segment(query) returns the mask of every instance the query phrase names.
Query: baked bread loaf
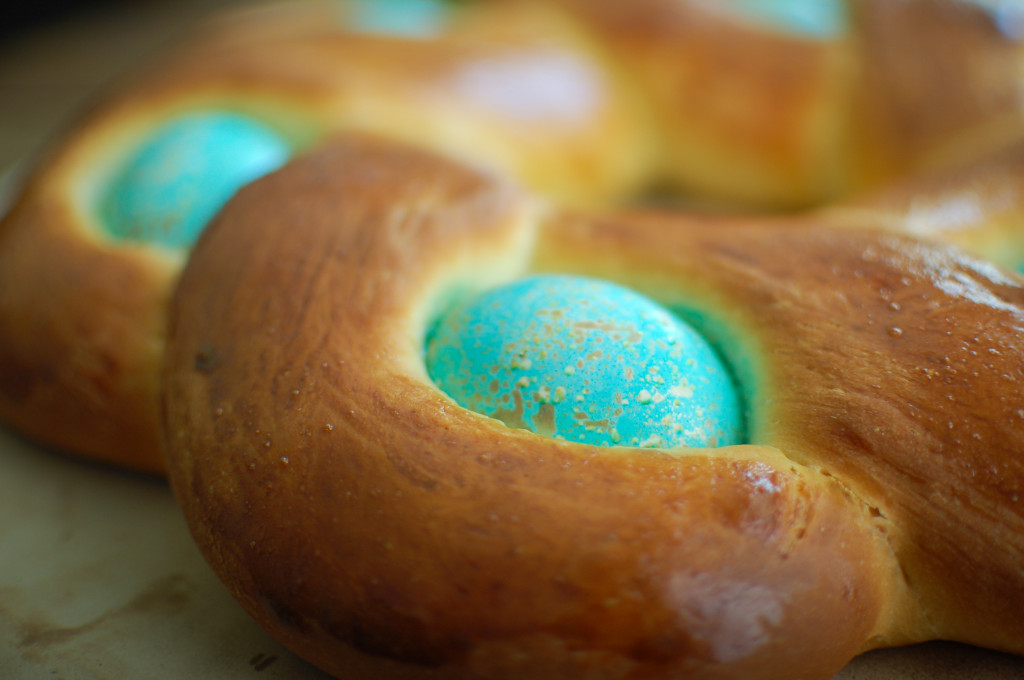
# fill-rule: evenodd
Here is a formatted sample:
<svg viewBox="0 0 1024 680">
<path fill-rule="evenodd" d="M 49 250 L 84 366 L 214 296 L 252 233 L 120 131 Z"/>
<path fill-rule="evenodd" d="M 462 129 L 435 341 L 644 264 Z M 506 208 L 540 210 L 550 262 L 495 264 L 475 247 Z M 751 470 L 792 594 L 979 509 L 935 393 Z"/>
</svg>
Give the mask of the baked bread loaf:
<svg viewBox="0 0 1024 680">
<path fill-rule="evenodd" d="M 953 0 L 860 1 L 798 36 L 714 3 L 506 0 L 461 6 L 430 15 L 428 35 L 396 39 L 344 29 L 374 26 L 364 4 L 328 5 L 262 9 L 227 20 L 107 97 L 50 149 L 0 228 L 0 418 L 35 439 L 103 461 L 168 475 L 205 557 L 248 611 L 287 646 L 339 677 L 602 677 L 827 678 L 861 650 L 943 637 L 1022 654 L 1021 413 L 1015 402 L 1021 311 L 1019 224 L 1020 110 L 1013 93 L 1022 56 L 1011 16 Z M 690 322 L 687 336 L 668 312 L 637 313 L 678 360 L 677 338 L 704 337 L 720 377 L 656 356 L 643 366 L 644 389 L 616 397 L 609 412 L 568 410 L 583 432 L 573 439 L 557 405 L 591 398 L 493 381 L 506 407 L 465 408 L 459 379 L 442 389 L 447 314 L 486 289 L 553 273 L 547 284 L 644 296 Z M 635 406 L 667 408 L 635 434 L 615 419 Z M 604 351 L 633 342 L 625 327 L 586 318 L 575 325 L 609 332 Z M 685 211 L 609 208 L 663 194 L 682 199 Z M 801 214 L 735 217 L 697 213 L 705 206 L 755 212 L 808 207 Z M 710 384 L 720 388 L 690 421 L 679 412 Z M 198 199 L 167 198 L 167 189 L 200 190 Z M 510 370 L 525 377 L 533 360 L 521 354 Z M 621 447 L 597 449 L 591 435 Z"/>
<path fill-rule="evenodd" d="M 622 212 L 597 215 L 555 209 L 467 166 L 379 139 L 346 135 L 241 190 L 204 234 L 183 275 L 172 306 L 163 403 L 171 483 L 197 542 L 220 577 L 258 622 L 296 652 L 341 678 L 779 678 L 829 678 L 860 651 L 942 637 L 1024 654 L 1024 505 L 1024 417 L 1013 387 L 1021 378 L 1024 278 L 952 247 L 884 230 L 835 225 L 823 217 L 747 219 Z M 746 406 L 746 435 L 738 445 L 664 448 L 606 448 L 534 434 L 462 407 L 437 388 L 423 349 L 450 302 L 532 273 L 595 277 L 627 286 L 697 320 L 734 369 Z"/>
<path fill-rule="evenodd" d="M 221 25 L 130 82 L 95 109 L 50 149 L 0 228 L 0 419 L 42 442 L 97 459 L 148 471 L 162 471 L 157 428 L 158 367 L 163 348 L 167 299 L 200 224 L 190 197 L 217 183 L 246 149 L 255 148 L 265 171 L 275 165 L 264 157 L 298 154 L 336 129 L 351 128 L 383 132 L 499 168 L 547 192 L 574 201 L 612 200 L 632 191 L 638 180 L 647 130 L 636 125 L 629 96 L 623 96 L 599 57 L 539 4 L 487 18 L 466 17 L 480 29 L 447 40 L 413 41 L 348 34 L 322 20 L 320 5 L 291 11 L 274 8 Z M 566 95 L 582 87 L 586 97 L 566 101 Z M 232 178 L 236 185 L 251 177 L 244 173 Z M 167 177 L 186 177 L 177 188 Z M 178 191 L 169 198 L 165 183 Z"/>
<path fill-rule="evenodd" d="M 1013 95 L 1022 55 L 1006 18 L 973 4 L 940 0 L 811 4 L 811 25 L 782 29 L 736 8 L 695 1 L 647 0 L 638 3 L 510 0 L 444 6 L 393 1 L 266 6 L 216 23 L 176 53 L 124 83 L 58 139 L 40 162 L 0 231 L 0 418 L 34 439 L 90 457 L 149 471 L 161 471 L 156 410 L 167 298 L 197 232 L 236 188 L 341 130 L 365 130 L 425 147 L 507 174 L 545 196 L 573 205 L 616 204 L 657 190 L 685 196 L 690 203 L 771 210 L 816 205 L 898 177 L 962 164 L 1001 148 L 1020 135 L 1020 106 Z M 382 36 L 375 32 L 387 23 L 415 37 Z"/>
</svg>

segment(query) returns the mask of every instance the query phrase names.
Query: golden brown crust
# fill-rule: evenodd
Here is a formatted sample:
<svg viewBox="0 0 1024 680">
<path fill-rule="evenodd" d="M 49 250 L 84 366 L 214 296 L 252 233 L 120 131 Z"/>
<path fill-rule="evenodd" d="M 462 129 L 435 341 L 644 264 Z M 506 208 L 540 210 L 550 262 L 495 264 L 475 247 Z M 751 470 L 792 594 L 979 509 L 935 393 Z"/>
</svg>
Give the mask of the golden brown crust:
<svg viewBox="0 0 1024 680">
<path fill-rule="evenodd" d="M 1015 84 L 1024 65 L 1021 39 L 1000 27 L 994 11 L 964 0 L 859 0 L 846 4 L 850 30 L 835 36 L 796 36 L 744 20 L 721 5 L 697 0 L 642 0 L 625 4 L 611 0 L 559 0 L 575 17 L 592 27 L 616 63 L 635 78 L 642 97 L 646 97 L 661 139 L 661 176 L 690 194 L 735 206 L 790 209 L 817 205 L 912 174 L 972 161 L 1021 138 L 1024 116 Z"/>
<path fill-rule="evenodd" d="M 543 266 L 597 275 L 628 276 L 627 272 L 645 272 L 629 282 L 657 297 L 675 295 L 691 307 L 696 299 L 738 337 L 748 339 L 737 354 L 755 352 L 760 360 L 750 371 L 759 399 L 754 401 L 753 440 L 782 450 L 788 457 L 836 477 L 878 516 L 907 582 L 920 602 L 922 620 L 904 613 L 878 634 L 890 643 L 894 637 L 944 636 L 1021 653 L 1021 567 L 1024 562 L 1024 505 L 1019 497 L 1024 480 L 1024 417 L 1011 387 L 1024 377 L 1019 360 L 1023 344 L 1024 284 L 1020 277 L 946 247 L 886 233 L 833 228 L 822 219 L 771 223 L 710 220 L 679 223 L 679 217 L 635 216 L 630 219 L 579 222 L 569 232 L 555 231 Z M 684 278 L 693 289 L 670 293 Z M 575 255 L 588 243 L 586 261 Z"/>
<path fill-rule="evenodd" d="M 75 221 L 66 203 L 44 199 L 45 188 L 31 188 L 0 228 L 0 413 L 5 421 L 17 425 L 24 433 L 62 449 L 129 468 L 164 473 L 157 424 L 158 372 L 164 348 L 167 301 L 180 265 L 146 249 L 104 248 L 86 235 L 63 232 L 64 226 Z"/>
<path fill-rule="evenodd" d="M 508 272 L 509 253 L 529 253 L 538 221 L 510 189 L 445 161 L 368 139 L 343 138 L 242 191 L 204 236 L 183 277 L 174 303 L 164 399 L 172 483 L 201 548 L 251 614 L 304 656 L 344 678 L 352 651 L 394 659 L 443 677 L 565 677 L 772 677 L 783 664 L 798 677 L 827 678 L 863 647 L 902 585 L 869 510 L 842 483 L 761 446 L 673 453 L 594 449 L 528 434 L 459 408 L 427 380 L 420 356 L 425 312 L 446 288 L 476 281 L 472 266 Z M 283 231 L 269 208 L 284 201 L 294 208 Z M 624 232 L 615 236 L 615 249 L 640 243 Z M 793 659 L 792 645 L 816 651 Z"/>
<path fill-rule="evenodd" d="M 830 223 L 909 234 L 920 238 L 950 243 L 1005 267 L 1018 269 L 1024 261 L 1024 242 L 1019 236 L 1024 216 L 1024 144 L 1016 143 L 976 161 L 940 169 L 903 179 L 847 202 L 822 208 L 820 215 Z"/>
<path fill-rule="evenodd" d="M 857 40 L 858 85 L 851 104 L 855 186 L 878 186 L 899 177 L 974 160 L 1020 138 L 1024 114 L 1016 88 L 1005 85 L 1018 79 L 1024 62 L 1020 37 L 1001 30 L 994 13 L 964 0 L 863 0 L 852 4 Z"/>
<path fill-rule="evenodd" d="M 613 0 L 559 0 L 580 19 L 593 27 L 613 59 L 631 76 L 647 101 L 661 142 L 658 172 L 663 181 L 684 193 L 730 205 L 791 209 L 821 202 L 847 190 L 845 174 L 847 150 L 845 143 L 846 115 L 855 65 L 847 39 L 814 39 L 771 31 L 743 20 L 726 9 L 700 0 L 646 0 L 624 3 Z"/>
<path fill-rule="evenodd" d="M 139 75 L 71 130 L 40 166 L 18 204 L 0 226 L 0 418 L 40 441 L 92 458 L 155 473 L 163 470 L 157 435 L 157 368 L 163 348 L 166 301 L 185 254 L 139 244 L 117 243 L 104 234 L 98 215 L 99 193 L 117 167 L 154 127 L 188 111 L 225 109 L 249 114 L 274 126 L 300 150 L 336 129 L 369 129 L 451 153 L 517 177 L 527 185 L 574 203 L 605 202 L 630 191 L 639 181 L 648 144 L 632 122 L 632 106 L 618 98 L 616 83 L 604 74 L 598 58 L 549 38 L 535 44 L 520 35 L 537 21 L 560 34 L 560 23 L 542 11 L 511 15 L 506 37 L 495 42 L 455 38 L 438 42 L 400 42 L 347 35 L 337 27 L 285 28 L 267 38 L 248 24 L 220 29 L 157 67 Z M 487 83 L 500 79 L 527 89 L 520 107 L 504 111 Z M 582 79 L 586 97 L 566 107 L 563 89 Z M 544 73 L 543 89 L 528 88 Z"/>
<path fill-rule="evenodd" d="M 268 120 L 304 149 L 338 130 L 376 131 L 393 141 L 347 135 L 240 192 L 202 239 L 175 299 L 162 414 L 172 483 L 203 553 L 250 613 L 294 650 L 341 677 L 773 677 L 826 678 L 860 650 L 944 636 L 1021 653 L 1023 418 L 1015 403 L 1023 299 L 1020 277 L 909 233 L 1001 256 L 1018 222 L 1016 150 L 802 219 L 729 220 L 634 213 L 597 218 L 554 210 L 486 174 L 490 169 L 559 200 L 583 205 L 615 201 L 658 176 L 702 189 L 713 197 L 789 206 L 997 148 L 1019 135 L 1017 102 L 1005 96 L 1021 52 L 978 9 L 940 8 L 924 0 L 859 6 L 857 41 L 790 40 L 674 0 L 622 3 L 562 1 L 557 9 L 520 1 L 472 11 L 438 43 L 346 36 L 304 19 L 267 33 L 263 21 L 219 29 L 99 107 L 55 149 L 0 230 L 0 416 L 35 437 L 119 464 L 160 471 L 155 412 L 167 296 L 185 256 L 109 242 L 96 223 L 91 203 L 104 180 L 152 126 L 181 111 L 224 107 Z M 530 270 L 593 273 L 704 314 L 750 390 L 754 445 L 703 451 L 601 451 L 518 432 L 457 407 L 429 383 L 420 358 L 424 328 L 444 295 L 475 290 Z M 909 219 L 922 200 L 935 214 L 964 194 L 978 202 L 980 214 L 951 230 Z M 902 30 L 923 17 L 922 44 L 943 44 L 937 78 L 902 44 Z M 866 129 L 844 127 L 850 104 L 860 108 Z M 433 148 L 450 160 L 397 146 L 395 140 Z"/>
<path fill-rule="evenodd" d="M 377 132 L 509 174 L 532 190 L 576 205 L 611 204 L 656 181 L 675 183 L 704 197 L 779 207 L 808 204 L 892 174 L 981 153 L 1018 133 L 1017 101 L 1004 95 L 1019 68 L 1021 50 L 980 9 L 925 0 L 900 4 L 861 2 L 854 13 L 857 41 L 800 38 L 762 29 L 712 5 L 674 0 L 645 0 L 641 3 L 505 0 L 461 9 L 439 40 L 409 41 L 344 33 L 337 22 L 337 7 L 320 2 L 270 7 L 217 23 L 169 58 L 120 86 L 55 145 L 12 215 L 3 222 L 5 240 L 32 254 L 0 272 L 5 330 L 0 342 L 7 366 L 0 416 L 16 427 L 57 446 L 147 470 L 159 470 L 159 454 L 151 449 L 153 416 L 138 405 L 153 402 L 154 376 L 127 377 L 159 357 L 162 323 L 147 305 L 161 305 L 181 257 L 109 243 L 95 217 L 96 196 L 114 171 L 153 127 L 186 111 L 213 109 L 240 111 L 272 124 L 301 150 L 339 129 Z M 1002 253 L 1006 238 L 991 239 L 973 224 L 961 234 L 942 237 Z M 853 218 L 899 230 L 907 226 L 875 204 L 872 215 Z M 80 289 L 71 271 L 102 271 L 96 291 Z M 118 302 L 114 281 L 132 281 L 142 299 Z M 930 56 L 939 42 L 944 66 L 936 76 Z M 84 321 L 73 320 L 101 300 L 106 309 Z M 864 124 L 848 128 L 851 102 Z M 48 297 L 44 307 L 32 291 L 45 287 Z M 106 317 L 119 331 L 105 332 L 98 321 Z M 49 252 L 82 258 L 67 265 Z M 131 316 L 141 319 L 134 330 L 120 327 Z M 914 36 L 913 50 L 905 49 L 904 33 Z M 32 334 L 45 329 L 47 337 L 37 344 Z M 106 377 L 93 368 L 110 363 Z M 899 69 L 886 68 L 898 55 Z"/>
</svg>

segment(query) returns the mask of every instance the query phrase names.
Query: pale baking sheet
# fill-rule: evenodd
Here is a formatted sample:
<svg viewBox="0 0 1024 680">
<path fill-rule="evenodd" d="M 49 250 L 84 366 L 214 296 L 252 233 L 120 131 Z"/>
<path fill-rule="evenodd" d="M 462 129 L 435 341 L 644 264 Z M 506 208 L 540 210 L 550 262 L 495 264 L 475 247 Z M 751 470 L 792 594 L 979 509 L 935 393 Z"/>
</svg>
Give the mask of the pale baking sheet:
<svg viewBox="0 0 1024 680">
<path fill-rule="evenodd" d="M 277 644 L 244 613 L 218 581 L 193 544 L 166 482 L 81 463 L 27 444 L 4 430 L 0 434 L 0 679 L 134 680 L 192 678 L 324 679 L 328 678 Z"/>
</svg>

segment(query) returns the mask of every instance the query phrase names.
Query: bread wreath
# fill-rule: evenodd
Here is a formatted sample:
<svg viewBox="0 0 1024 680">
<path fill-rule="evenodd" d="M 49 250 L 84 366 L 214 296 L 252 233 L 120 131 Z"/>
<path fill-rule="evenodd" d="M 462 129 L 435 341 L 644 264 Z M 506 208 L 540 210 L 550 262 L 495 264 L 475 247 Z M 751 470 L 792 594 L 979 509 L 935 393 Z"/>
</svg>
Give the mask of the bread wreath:
<svg viewBox="0 0 1024 680">
<path fill-rule="evenodd" d="M 892 178 L 974 160 L 1020 136 L 1020 111 L 1011 93 L 1021 59 L 1019 45 L 994 14 L 961 2 L 929 0 L 895 3 L 867 0 L 850 5 L 850 32 L 807 37 L 768 29 L 710 3 L 663 0 L 536 3 L 523 0 L 460 5 L 438 36 L 407 40 L 345 32 L 335 3 L 264 7 L 214 24 L 172 56 L 123 83 L 51 146 L 0 229 L 0 418 L 36 440 L 92 458 L 153 472 L 163 471 L 157 426 L 158 368 L 163 349 L 166 303 L 188 250 L 110 238 L 97 214 L 97 196 L 139 145 L 161 124 L 192 112 L 227 110 L 271 125 L 299 154 L 339 130 L 364 130 L 425 146 L 510 175 L 544 195 L 579 205 L 617 203 L 655 185 L 688 191 L 691 200 L 771 208 L 813 205 Z"/>
<path fill-rule="evenodd" d="M 194 535 L 216 571 L 256 620 L 300 654 L 340 677 L 778 677 L 827 678 L 861 650 L 942 637 L 1021 654 L 1021 414 L 1016 404 L 1021 306 L 1019 245 L 1020 115 L 1005 85 L 1016 77 L 1019 47 L 1003 27 L 972 5 L 924 0 L 856 3 L 854 36 L 833 42 L 782 37 L 695 2 L 564 2 L 553 7 L 525 2 L 486 3 L 438 39 L 413 42 L 344 34 L 313 14 L 272 11 L 219 28 L 110 98 L 53 147 L 0 228 L 0 417 L 35 438 L 107 462 L 168 474 Z M 750 445 L 712 449 L 597 449 L 518 431 L 459 407 L 430 382 L 421 358 L 424 335 L 444 295 L 487 288 L 534 271 L 583 274 L 622 283 L 668 305 L 694 309 L 741 376 L 751 407 Z M 292 143 L 299 160 L 240 191 L 200 240 L 175 297 L 167 338 L 167 304 L 189 252 L 110 240 L 91 211 L 95 192 L 152 126 L 186 111 L 234 110 L 269 123 Z M 799 217 L 722 217 L 594 210 L 659 182 L 747 206 L 829 205 Z M 539 96 L 516 100 L 484 83 L 497 74 Z M 846 204 L 826 200 L 878 182 L 887 188 Z M 762 118 L 716 116 L 748 109 Z M 914 54 L 935 39 L 943 51 Z"/>
<path fill-rule="evenodd" d="M 98 216 L 99 195 L 126 159 L 158 125 L 193 112 L 229 111 L 269 124 L 299 153 L 338 128 L 371 130 L 441 149 L 508 172 L 567 200 L 583 202 L 620 196 L 636 184 L 647 133 L 635 125 L 630 96 L 623 96 L 598 57 L 570 34 L 525 51 L 523 32 L 549 33 L 553 13 L 533 4 L 469 22 L 483 36 L 431 41 L 407 41 L 346 34 L 329 11 L 330 3 L 266 9 L 216 25 L 159 64 L 135 76 L 58 140 L 33 172 L 0 229 L 0 418 L 37 440 L 94 459 L 152 472 L 164 472 L 158 430 L 159 366 L 164 344 L 167 302 L 188 250 L 110 238 Z M 526 88 L 541 73 L 547 98 L 525 103 L 515 116 L 494 108 L 505 101 L 475 90 L 480 81 L 504 77 L 510 87 Z M 583 108 L 558 109 L 561 92 L 581 79 L 588 88 Z M 490 37 L 499 19 L 502 34 Z"/>
<path fill-rule="evenodd" d="M 174 301 L 163 399 L 171 482 L 201 549 L 246 610 L 285 644 L 338 677 L 648 677 L 829 678 L 861 650 L 943 637 L 1020 653 L 1024 524 L 1018 495 L 1024 482 L 1024 417 L 1004 386 L 1021 379 L 1022 280 L 955 250 L 884 232 L 833 227 L 821 220 L 740 221 L 659 214 L 589 216 L 540 207 L 508 186 L 450 161 L 373 138 L 343 137 L 240 192 L 202 238 L 185 272 Z M 427 324 L 450 290 L 474 291 L 535 270 L 582 274 L 618 281 L 670 305 L 686 304 L 714 320 L 749 389 L 751 445 L 689 450 L 605 449 L 542 437 L 461 408 L 430 382 L 422 359 Z"/>
</svg>

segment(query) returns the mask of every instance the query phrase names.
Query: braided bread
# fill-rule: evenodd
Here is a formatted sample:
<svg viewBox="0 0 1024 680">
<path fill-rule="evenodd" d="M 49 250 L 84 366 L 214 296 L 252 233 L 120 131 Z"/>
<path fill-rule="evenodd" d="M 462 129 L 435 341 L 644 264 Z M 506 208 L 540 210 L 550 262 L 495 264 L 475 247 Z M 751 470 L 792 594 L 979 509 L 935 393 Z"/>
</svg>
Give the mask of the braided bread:
<svg viewBox="0 0 1024 680">
<path fill-rule="evenodd" d="M 557 195 L 580 202 L 621 195 L 636 182 L 643 134 L 599 60 L 570 36 L 525 50 L 523 33 L 557 34 L 565 21 L 551 23 L 550 13 L 530 4 L 521 11 L 467 20 L 479 26 L 480 36 L 433 42 L 383 40 L 325 28 L 317 12 L 302 14 L 267 37 L 267 24 L 277 24 L 279 11 L 217 28 L 160 66 L 144 74 L 86 118 L 53 149 L 30 180 L 0 230 L 0 413 L 6 421 L 44 442 L 99 459 L 151 471 L 162 470 L 157 423 L 157 369 L 162 351 L 167 298 L 186 256 L 185 245 L 196 229 L 173 219 L 177 211 L 195 211 L 192 205 L 166 207 L 172 218 L 146 214 L 146 205 L 168 201 L 158 179 L 169 173 L 188 175 L 196 157 L 173 157 L 172 151 L 191 146 L 232 163 L 236 150 L 211 147 L 219 127 L 242 128 L 243 144 L 258 144 L 260 153 L 274 154 L 258 141 L 267 138 L 297 154 L 335 129 L 346 127 L 386 132 L 499 167 Z M 186 178 L 182 192 L 206 190 L 219 165 L 212 160 L 209 167 Z M 103 214 L 105 203 L 142 205 L 125 216 Z M 143 185 L 136 199 L 115 193 L 118 185 Z M 136 179 L 147 171 L 145 154 L 158 156 L 149 171 L 157 180 Z M 167 129 L 185 119 L 185 131 Z M 565 99 L 578 90 L 583 98 Z"/>
<path fill-rule="evenodd" d="M 339 677 L 777 677 L 826 678 L 863 650 L 944 637 L 1021 654 L 1021 414 L 1010 395 L 1017 379 L 1022 249 L 1016 236 L 1021 120 L 1012 89 L 1022 54 L 1007 16 L 941 0 L 851 3 L 848 31 L 825 22 L 825 35 L 786 35 L 712 3 L 647 0 L 637 3 L 507 0 L 443 12 L 427 38 L 399 39 L 341 31 L 327 6 L 264 10 L 221 24 L 108 98 L 50 150 L 0 229 L 0 418 L 37 439 L 106 462 L 167 473 L 205 557 L 251 615 L 288 646 Z M 609 332 L 579 364 L 578 394 L 494 379 L 482 390 L 446 357 L 486 362 L 490 348 L 450 350 L 477 316 L 449 333 L 448 315 L 490 288 L 501 291 L 530 274 L 558 293 L 581 285 L 564 313 L 599 293 L 652 301 L 638 316 L 576 317 L 575 326 Z M 624 359 L 634 318 L 657 329 L 639 391 L 611 381 L 612 406 L 591 399 L 590 355 Z M 815 208 L 794 216 L 742 217 L 608 207 L 666 191 L 692 205 L 754 209 Z M 191 202 L 164 196 L 167 167 L 190 183 L 205 190 Z M 701 339 L 720 367 L 696 373 L 679 357 Z M 533 376 L 524 347 L 509 374 Z"/>
<path fill-rule="evenodd" d="M 686 192 L 691 201 L 767 207 L 809 205 L 899 176 L 976 158 L 1018 136 L 1020 111 L 1008 93 L 1020 63 L 1019 48 L 994 19 L 976 7 L 934 0 L 894 4 L 867 0 L 851 6 L 848 32 L 833 17 L 809 37 L 774 31 L 720 6 L 650 0 L 633 4 L 562 1 L 553 5 L 514 0 L 461 7 L 426 22 L 432 39 L 404 40 L 342 31 L 336 5 L 325 4 L 255 10 L 216 25 L 168 59 L 131 80 L 71 129 L 41 162 L 0 231 L 0 417 L 37 439 L 87 456 L 150 471 L 161 471 L 156 408 L 166 300 L 192 239 L 232 190 L 341 128 L 370 131 L 433 148 L 477 165 L 499 169 L 545 195 L 578 205 L 610 204 L 657 186 Z M 201 170 L 184 171 L 196 156 L 208 159 Z M 346 5 L 352 22 L 366 5 Z M 161 183 L 166 175 L 186 177 L 168 188 Z M 250 152 L 242 170 L 233 160 Z"/>
<path fill-rule="evenodd" d="M 1021 564 L 1024 421 L 1007 385 L 1020 379 L 1022 279 L 955 250 L 889 232 L 834 226 L 824 219 L 742 220 L 643 213 L 593 216 L 539 209 L 505 185 L 456 164 L 376 139 L 339 139 L 242 191 L 213 224 L 187 266 L 173 306 L 165 383 L 165 426 L 172 484 L 201 549 L 241 603 L 277 638 L 338 677 L 763 677 L 828 678 L 860 650 L 942 637 L 1023 653 Z M 706 319 L 747 387 L 748 445 L 673 449 L 606 449 L 527 433 L 455 405 L 428 377 L 421 348 L 443 300 L 529 273 L 578 274 L 617 282 Z"/>
</svg>

